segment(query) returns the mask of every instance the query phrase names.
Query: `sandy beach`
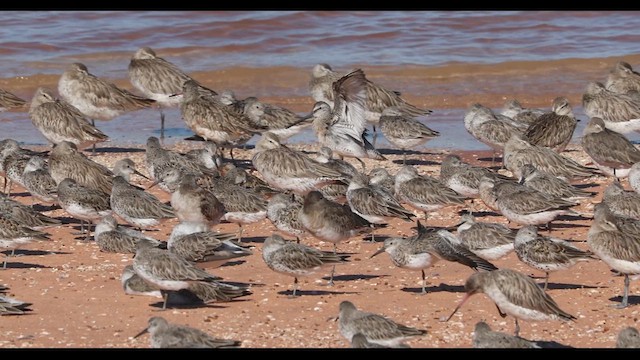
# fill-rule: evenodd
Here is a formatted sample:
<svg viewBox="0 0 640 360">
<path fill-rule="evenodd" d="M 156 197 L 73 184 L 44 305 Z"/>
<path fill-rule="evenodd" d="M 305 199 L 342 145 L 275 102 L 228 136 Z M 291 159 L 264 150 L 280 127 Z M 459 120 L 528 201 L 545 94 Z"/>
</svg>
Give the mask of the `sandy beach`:
<svg viewBox="0 0 640 360">
<path fill-rule="evenodd" d="M 407 342 L 412 348 L 471 348 L 473 326 L 480 320 L 486 321 L 493 329 L 510 333 L 514 330 L 513 317 L 501 318 L 491 300 L 483 294 L 474 295 L 448 323 L 440 320 L 449 315 L 464 295 L 464 282 L 474 271 L 460 264 L 441 261 L 427 271 L 427 294 L 420 295 L 420 272 L 396 268 L 385 253 L 369 258 L 381 245 L 357 237 L 338 245 L 338 251 L 351 254 L 350 262 L 337 268 L 334 287 L 326 286 L 328 275 L 299 279 L 299 297 L 292 299 L 288 296 L 293 288 L 293 278 L 271 271 L 260 256 L 263 240 L 276 230 L 268 219 L 246 227 L 243 236 L 245 244 L 253 247 L 254 254 L 235 263 L 210 271 L 226 280 L 252 284 L 253 294 L 232 302 L 211 304 L 194 307 L 174 306 L 162 312 L 160 298 L 125 295 L 120 283 L 121 270 L 132 261 L 132 256 L 101 252 L 95 242 L 72 235 L 80 227 L 77 221 L 59 209 L 45 213 L 63 219 L 64 225 L 48 229 L 54 241 L 33 243 L 18 251 L 19 257 L 10 258 L 6 270 L 0 271 L 2 283 L 9 287 L 7 295 L 32 303 L 31 311 L 23 315 L 2 317 L 0 323 L 0 346 L 6 348 L 149 348 L 149 334 L 135 339 L 134 335 L 146 327 L 149 316 L 163 316 L 171 322 L 194 326 L 215 336 L 240 340 L 243 348 L 348 348 L 350 343 L 339 334 L 337 323 L 328 319 L 337 315 L 339 302 L 350 300 L 360 309 L 381 314 L 406 325 L 428 330 L 428 334 Z M 612 274 L 605 262 L 594 260 L 579 263 L 570 269 L 552 273 L 548 292 L 562 309 L 577 317 L 575 322 L 547 321 L 521 321 L 521 336 L 533 340 L 553 341 L 572 347 L 613 347 L 620 329 L 638 324 L 638 284 L 633 280 L 630 289 L 630 307 L 620 310 L 610 307 L 621 300 L 623 278 Z M 586 236 L 591 220 L 561 219 L 555 220 L 550 235 L 574 241 L 578 248 L 587 249 Z M 102 153 L 100 146 L 94 160 L 110 167 L 119 159 L 129 157 L 137 164 L 140 171 L 145 175 L 143 147 L 107 148 Z M 447 152 L 428 150 L 410 155 L 411 162 L 421 173 L 438 176 L 440 164 Z M 465 206 L 448 208 L 430 215 L 426 226 L 441 227 L 456 225 Z M 593 204 L 600 201 L 603 189 L 612 179 L 597 177 L 581 182 L 599 194 L 581 203 L 575 210 L 592 214 Z M 411 236 L 415 224 L 394 219 L 387 228 L 376 231 L 376 240 L 380 241 L 389 236 Z M 535 276 L 540 283 L 544 274 L 520 262 L 514 252 L 493 264 L 500 268 L 509 268 Z M 401 154 L 394 150 L 382 149 L 388 161 L 365 160 L 368 168 L 382 165 L 394 175 L 401 165 Z M 490 152 L 455 152 L 469 163 L 490 166 Z M 562 154 L 588 165 L 589 159 L 579 146 L 572 145 Z M 147 233 L 161 240 L 167 239 L 177 220 L 172 220 L 158 229 Z M 506 219 L 491 212 L 482 204 L 478 220 L 507 223 Z M 29 205 L 34 201 L 24 190 L 15 186 L 12 196 Z M 332 250 L 332 245 L 307 236 L 301 242 L 327 250 Z M 170 148 L 181 151 L 202 146 L 198 142 L 182 142 Z M 237 232 L 236 224 L 224 223 L 215 227 L 222 232 Z M 153 187 L 150 192 L 166 202 L 170 195 Z M 233 154 L 239 159 L 250 159 L 251 152 L 239 150 Z M 145 180 L 139 183 L 134 177 L 133 182 L 145 187 L 152 183 Z M 315 146 L 296 146 L 300 149 L 315 151 Z"/>
</svg>

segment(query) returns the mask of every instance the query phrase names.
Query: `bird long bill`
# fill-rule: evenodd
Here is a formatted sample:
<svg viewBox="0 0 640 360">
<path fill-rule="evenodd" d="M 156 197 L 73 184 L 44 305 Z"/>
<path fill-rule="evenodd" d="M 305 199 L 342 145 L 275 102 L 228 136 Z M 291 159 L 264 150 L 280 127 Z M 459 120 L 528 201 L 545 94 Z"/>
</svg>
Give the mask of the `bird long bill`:
<svg viewBox="0 0 640 360">
<path fill-rule="evenodd" d="M 469 298 L 470 296 L 471 295 L 467 293 L 456 307 L 454 310 L 445 321 L 446 322 L 448 322 L 453 316 L 462 306 Z"/>
<path fill-rule="evenodd" d="M 148 188 L 147 186 L 147 190 L 151 189 L 152 188 L 161 182 L 159 181 L 161 180 L 158 180 L 154 181 Z"/>
<path fill-rule="evenodd" d="M 145 328 L 133 337 L 134 339 L 139 337 L 148 332 L 148 328 Z"/>
<path fill-rule="evenodd" d="M 382 247 L 369 257 L 372 258 L 376 256 L 381 253 L 385 252 L 385 248 L 384 246 Z"/>
<path fill-rule="evenodd" d="M 143 174 L 136 170 L 134 170 L 134 174 L 135 174 L 148 180 L 149 180 L 149 178 Z"/>
</svg>

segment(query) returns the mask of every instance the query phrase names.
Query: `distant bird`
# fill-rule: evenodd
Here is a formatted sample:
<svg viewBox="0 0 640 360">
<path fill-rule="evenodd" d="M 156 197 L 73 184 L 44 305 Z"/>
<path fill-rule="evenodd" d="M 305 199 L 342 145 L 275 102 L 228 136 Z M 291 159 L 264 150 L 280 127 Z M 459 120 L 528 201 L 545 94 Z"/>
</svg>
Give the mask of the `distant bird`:
<svg viewBox="0 0 640 360">
<path fill-rule="evenodd" d="M 243 100 L 244 107 L 242 112 L 257 126 L 264 126 L 269 131 L 277 135 L 283 141 L 293 136 L 310 127 L 313 119 L 309 116 L 301 116 L 286 108 L 276 105 L 262 102 L 254 97 L 250 97 Z"/>
<path fill-rule="evenodd" d="M 633 96 L 629 94 L 619 94 L 606 89 L 602 83 L 598 82 L 590 82 L 587 87 L 582 97 L 582 103 L 585 114 L 590 118 L 597 117 L 602 118 L 607 128 L 619 133 L 628 133 L 640 130 L 640 102 L 637 96 Z"/>
<path fill-rule="evenodd" d="M 424 213 L 425 221 L 428 217 L 428 213 L 450 206 L 459 205 L 463 205 L 466 197 L 453 190 L 439 180 L 427 175 L 420 175 L 415 167 L 408 165 L 404 165 L 398 172 L 395 177 L 395 194 L 400 202 L 405 203 L 411 207 Z"/>
<path fill-rule="evenodd" d="M 618 61 L 611 70 L 606 80 L 606 84 L 605 85 L 607 89 L 615 93 L 622 94 L 627 94 L 631 92 L 640 93 L 640 74 L 634 70 L 630 64 L 624 61 Z"/>
<path fill-rule="evenodd" d="M 484 176 L 500 180 L 510 180 L 512 179 L 493 171 L 485 167 L 465 163 L 459 155 L 453 154 L 449 154 L 442 160 L 440 168 L 440 181 L 456 192 L 462 195 L 473 199 L 479 197 L 479 187 L 480 179 Z"/>
<path fill-rule="evenodd" d="M 167 244 L 168 250 L 194 263 L 199 267 L 205 269 L 218 267 L 230 261 L 254 254 L 251 250 L 241 246 L 237 242 L 233 241 L 236 238 L 234 234 L 212 232 L 207 225 L 195 223 L 181 222 L 174 227 L 171 233 Z"/>
<path fill-rule="evenodd" d="M 457 235 L 463 245 L 476 255 L 488 261 L 497 260 L 505 256 L 514 251 L 514 244 L 516 231 L 502 224 L 498 223 L 483 222 L 477 221 L 472 214 L 467 213 L 461 216 L 461 221 L 457 228 Z"/>
<path fill-rule="evenodd" d="M 10 249 L 11 253 L 6 256 L 3 263 L 3 269 L 6 269 L 7 259 L 10 257 L 15 255 L 15 250 L 21 248 L 22 246 L 38 240 L 44 241 L 51 240 L 48 233 L 33 229 L 23 225 L 12 219 L 0 216 L 0 248 Z"/>
<path fill-rule="evenodd" d="M 607 128 L 603 120 L 598 117 L 593 117 L 583 131 L 581 143 L 583 149 L 601 171 L 608 175 L 619 179 L 627 177 L 633 164 L 640 161 L 640 151 L 626 136 L 622 134 Z"/>
<path fill-rule="evenodd" d="M 568 242 L 562 239 L 549 237 L 538 234 L 538 229 L 534 226 L 524 226 L 518 230 L 515 239 L 515 251 L 520 261 L 535 269 L 546 272 L 544 289 L 546 292 L 550 272 L 568 269 L 580 261 L 586 261 L 596 259 L 591 251 L 584 251 L 573 246 Z"/>
<path fill-rule="evenodd" d="M 514 121 L 522 123 L 527 125 L 530 125 L 542 115 L 548 112 L 547 110 L 535 108 L 527 108 L 523 107 L 519 101 L 515 99 L 511 99 L 505 103 L 501 115 L 503 115 L 513 119 Z"/>
<path fill-rule="evenodd" d="M 640 332 L 634 327 L 629 326 L 622 329 L 618 334 L 616 344 L 616 348 L 640 348 Z"/>
<path fill-rule="evenodd" d="M 379 314 L 360 310 L 351 302 L 346 300 L 341 302 L 339 306 L 338 325 L 340 333 L 347 341 L 351 342 L 354 335 L 359 333 L 363 335 L 368 342 L 389 347 L 406 347 L 405 341 L 409 340 L 415 337 L 427 334 L 427 330 L 410 327 L 396 322 L 391 319 Z"/>
<path fill-rule="evenodd" d="M 472 341 L 473 348 L 516 348 L 520 349 L 531 348 L 541 348 L 536 343 L 526 339 L 501 332 L 491 330 L 490 326 L 485 321 L 478 321 L 475 326 L 473 336 L 473 343 Z"/>
<path fill-rule="evenodd" d="M 83 154 L 79 152 L 75 144 L 64 141 L 54 147 L 50 153 L 49 162 L 49 172 L 58 185 L 66 178 L 72 179 L 81 185 L 110 194 L 112 189 L 113 179 L 114 173 L 105 166 L 90 159 Z"/>
<path fill-rule="evenodd" d="M 75 144 L 79 149 L 83 149 L 101 142 L 109 141 L 109 137 L 89 122 L 79 110 L 65 100 L 57 99 L 51 89 L 40 87 L 36 91 L 30 103 L 29 116 L 33 124 L 48 141 L 54 145 L 56 145 L 63 141 L 68 141 Z"/>
<path fill-rule="evenodd" d="M 381 253 L 387 252 L 391 260 L 397 267 L 415 270 L 421 270 L 422 276 L 422 294 L 426 294 L 426 278 L 424 269 L 432 266 L 438 261 L 442 259 L 453 262 L 457 262 L 473 269 L 477 271 L 479 269 L 487 271 L 491 271 L 497 269 L 494 265 L 474 254 L 467 248 L 452 234 L 445 230 L 438 231 L 426 228 L 418 221 L 417 224 L 417 234 L 407 238 L 401 238 L 393 237 L 385 239 L 383 246 L 373 254 L 370 259 Z"/>
<path fill-rule="evenodd" d="M 216 338 L 201 330 L 188 326 L 169 323 L 164 317 L 154 316 L 148 320 L 148 326 L 133 338 L 136 338 L 148 332 L 151 336 L 150 341 L 151 348 L 236 348 L 240 346 L 241 342 L 237 340 L 230 339 Z"/>
<path fill-rule="evenodd" d="M 365 137 L 366 120 L 365 115 L 365 109 L 366 94 L 365 90 L 366 80 L 364 73 L 360 68 L 341 78 L 333 84 L 335 100 L 333 106 L 323 102 L 315 102 L 312 113 L 313 119 L 312 126 L 321 146 L 326 146 L 332 149 L 335 154 L 342 157 L 352 157 L 359 161 L 365 170 L 365 163 L 360 159 L 367 158 L 378 160 L 386 160 Z"/>
<path fill-rule="evenodd" d="M 167 244 L 133 229 L 118 224 L 116 219 L 111 215 L 106 215 L 96 224 L 94 234 L 95 241 L 101 251 L 108 252 L 126 254 L 136 254 L 136 244 L 141 241 L 149 242 L 151 246 L 162 247 L 163 245 L 166 249 Z"/>
<path fill-rule="evenodd" d="M 154 285 L 146 281 L 137 274 L 134 269 L 132 264 L 127 264 L 124 268 L 120 278 L 123 289 L 125 294 L 132 295 L 141 295 L 162 298 L 163 296 L 160 289 Z"/>
<path fill-rule="evenodd" d="M 0 112 L 2 112 L 11 109 L 22 107 L 26 104 L 26 100 L 23 99 L 8 91 L 4 89 L 0 88 Z"/>
<path fill-rule="evenodd" d="M 538 286 L 536 282 L 528 276 L 514 270 L 504 268 L 492 271 L 473 273 L 466 281 L 464 286 L 466 294 L 451 314 L 446 320 L 447 322 L 454 315 L 471 296 L 478 293 L 484 293 L 495 303 L 501 316 L 512 315 L 515 319 L 515 335 L 519 336 L 520 327 L 517 320 L 530 320 L 534 321 L 549 320 L 561 320 L 565 321 L 576 320 L 576 317 L 562 310 L 552 298 Z"/>
<path fill-rule="evenodd" d="M 301 236 L 305 235 L 306 231 L 298 215 L 302 207 L 302 199 L 292 194 L 279 193 L 274 195 L 268 200 L 267 209 L 267 217 L 280 232 L 290 236 L 295 236 L 297 241 L 299 242 Z"/>
<path fill-rule="evenodd" d="M 156 55 L 155 51 L 148 47 L 140 47 L 133 55 L 128 66 L 128 76 L 132 85 L 145 96 L 156 101 L 161 117 L 161 131 L 160 138 L 164 138 L 164 130 L 165 118 L 162 107 L 177 107 L 183 101 L 182 90 L 183 84 L 188 80 L 194 80 L 176 65 Z"/>
<path fill-rule="evenodd" d="M 603 193 L 602 200 L 609 208 L 613 214 L 638 220 L 640 220 L 640 195 L 634 191 L 625 190 L 619 182 L 614 181 L 604 189 Z"/>
<path fill-rule="evenodd" d="M 552 112 L 543 114 L 534 122 L 530 125 L 524 133 L 524 135 L 532 145 L 542 146 L 553 150 L 559 153 L 563 151 L 572 139 L 578 121 L 574 116 L 571 105 L 566 97 L 558 97 L 553 100 L 552 107 Z"/>
<path fill-rule="evenodd" d="M 388 107 L 383 110 L 379 122 L 380 130 L 386 139 L 393 145 L 403 151 L 403 166 L 406 162 L 406 154 L 408 149 L 422 145 L 435 138 L 441 135 L 439 132 L 432 129 L 415 118 L 404 115 L 401 110 L 396 107 Z"/>
<path fill-rule="evenodd" d="M 223 203 L 210 191 L 197 184 L 197 177 L 191 173 L 187 173 L 182 176 L 178 187 L 171 196 L 171 206 L 180 221 L 201 224 L 205 224 L 208 226 L 215 226 L 221 221 L 226 211 Z"/>
<path fill-rule="evenodd" d="M 291 296 L 295 298 L 298 287 L 298 278 L 314 275 L 319 271 L 324 268 L 348 262 L 349 255 L 343 255 L 328 251 L 324 251 L 302 244 L 286 240 L 277 234 L 273 234 L 265 239 L 262 249 L 262 257 L 266 265 L 273 271 L 286 275 L 294 277 L 294 284 L 293 291 Z"/>
<path fill-rule="evenodd" d="M 520 182 L 526 186 L 547 194 L 552 197 L 565 199 L 571 201 L 575 201 L 592 197 L 596 195 L 596 193 L 587 191 L 572 185 L 562 178 L 556 177 L 539 170 L 534 166 L 530 164 L 524 164 L 521 169 L 520 174 L 521 175 Z"/>
<path fill-rule="evenodd" d="M 57 203 L 57 184 L 50 174 L 48 168 L 45 157 L 35 155 L 30 158 L 25 167 L 23 174 L 23 181 L 25 187 L 33 197 L 45 204 L 52 204 Z"/>
<path fill-rule="evenodd" d="M 90 225 L 98 221 L 104 217 L 113 213 L 109 201 L 109 194 L 97 189 L 82 185 L 70 178 L 66 178 L 58 184 L 57 194 L 60 206 L 71 216 L 80 220 L 81 228 L 81 232 L 84 232 L 84 221 L 88 222 L 85 240 L 88 240 L 90 236 Z"/>
<path fill-rule="evenodd" d="M 277 135 L 266 131 L 256 144 L 252 158 L 252 164 L 265 181 L 274 188 L 286 191 L 291 191 L 299 195 L 303 195 L 324 185 L 336 182 L 345 178 L 343 174 L 331 167 L 314 160 L 302 152 L 294 150 L 281 143 Z"/>
<path fill-rule="evenodd" d="M 495 157 L 498 152 L 504 152 L 504 148 L 511 137 L 515 135 L 521 135 L 526 128 L 521 128 L 512 123 L 510 118 L 501 119 L 489 108 L 478 103 L 474 103 L 470 108 L 465 115 L 464 120 L 465 129 L 476 139 L 490 147 L 493 151 L 492 163 L 495 163 Z"/>
</svg>

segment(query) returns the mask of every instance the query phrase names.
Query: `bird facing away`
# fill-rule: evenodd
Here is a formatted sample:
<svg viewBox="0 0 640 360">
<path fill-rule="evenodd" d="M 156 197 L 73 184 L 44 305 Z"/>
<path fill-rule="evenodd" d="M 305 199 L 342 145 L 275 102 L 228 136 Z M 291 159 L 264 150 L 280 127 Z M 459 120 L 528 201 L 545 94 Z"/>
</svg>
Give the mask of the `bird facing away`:
<svg viewBox="0 0 640 360">
<path fill-rule="evenodd" d="M 95 241 L 101 251 L 126 254 L 136 254 L 136 242 L 143 241 L 149 242 L 153 246 L 160 247 L 164 245 L 166 247 L 165 243 L 153 238 L 133 229 L 118 224 L 116 219 L 111 215 L 105 216 L 96 224 L 94 234 Z"/>
<path fill-rule="evenodd" d="M 577 121 L 573 113 L 571 105 L 566 97 L 558 97 L 553 100 L 552 107 L 552 111 L 541 116 L 532 124 L 527 129 L 524 133 L 525 138 L 527 138 L 531 144 L 552 149 L 559 153 L 563 151 L 572 139 L 574 131 L 577 125 Z"/>
<path fill-rule="evenodd" d="M 586 261 L 596 259 L 591 251 L 584 251 L 573 246 L 565 240 L 543 236 L 538 234 L 538 228 L 535 226 L 524 226 L 518 230 L 515 239 L 515 251 L 520 261 L 535 269 L 546 272 L 544 289 L 546 292 L 548 284 L 549 273 L 555 271 L 568 269 L 580 261 Z"/>
<path fill-rule="evenodd" d="M 582 98 L 582 103 L 584 112 L 589 118 L 598 117 L 603 120 L 607 128 L 620 133 L 629 133 L 635 131 L 640 130 L 640 102 L 637 97 L 628 93 L 624 94 L 615 93 L 605 88 L 603 84 L 599 82 L 590 82 L 587 86 Z"/>
<path fill-rule="evenodd" d="M 346 178 L 343 174 L 331 167 L 314 160 L 303 153 L 292 149 L 281 143 L 277 135 L 266 131 L 256 143 L 252 160 L 252 164 L 270 186 L 285 191 L 291 191 L 299 195 L 304 195 L 323 186 Z"/>
<path fill-rule="evenodd" d="M 388 107 L 383 110 L 379 122 L 380 130 L 386 139 L 393 145 L 403 151 L 403 166 L 406 162 L 406 154 L 408 149 L 418 147 L 441 135 L 438 131 L 433 130 L 426 125 L 415 118 L 404 115 L 401 110 L 396 107 Z"/>
<path fill-rule="evenodd" d="M 339 306 L 338 325 L 340 334 L 348 341 L 351 342 L 354 335 L 359 333 L 363 335 L 368 342 L 389 347 L 406 347 L 404 342 L 418 336 L 427 334 L 426 330 L 412 327 L 404 325 L 382 315 L 370 312 L 360 310 L 351 302 L 346 300 L 341 302 Z"/>
<path fill-rule="evenodd" d="M 457 234 L 463 245 L 476 255 L 488 261 L 497 260 L 505 256 L 514 251 L 514 244 L 516 231 L 502 224 L 476 221 L 475 217 L 472 214 L 468 213 L 461 216 L 461 221 L 457 228 Z"/>
<path fill-rule="evenodd" d="M 526 186 L 547 194 L 555 198 L 560 198 L 572 201 L 589 198 L 597 194 L 596 193 L 583 190 L 570 184 L 566 181 L 558 177 L 553 176 L 539 170 L 530 164 L 524 164 L 521 169 L 521 177 L 519 181 Z"/>
<path fill-rule="evenodd" d="M 148 319 L 148 326 L 133 338 L 137 338 L 148 332 L 150 335 L 150 344 L 151 348 L 236 348 L 240 346 L 241 342 L 237 340 L 229 339 L 216 338 L 201 330 L 189 326 L 169 323 L 165 318 L 158 316 L 154 316 Z"/>
<path fill-rule="evenodd" d="M 618 61 L 611 70 L 606 80 L 605 87 L 612 92 L 620 94 L 626 94 L 631 92 L 640 93 L 640 74 L 634 70 L 630 64 L 624 61 Z"/>
<path fill-rule="evenodd" d="M 302 199 L 293 194 L 278 193 L 272 196 L 269 200 L 267 206 L 267 217 L 277 229 L 287 235 L 295 236 L 298 243 L 300 236 L 306 235 L 306 230 L 302 224 L 298 215 L 302 207 Z"/>
<path fill-rule="evenodd" d="M 618 335 L 616 343 L 616 348 L 640 348 L 640 334 L 636 328 L 632 327 L 628 327 L 621 329 Z"/>
<path fill-rule="evenodd" d="M 43 203 L 48 204 L 52 204 L 57 202 L 57 185 L 55 181 L 51 176 L 48 169 L 45 157 L 35 155 L 30 158 L 25 167 L 23 174 L 23 179 L 24 185 L 31 195 Z"/>
<path fill-rule="evenodd" d="M 495 163 L 495 157 L 498 152 L 504 152 L 503 150 L 510 138 L 515 135 L 521 135 L 525 129 L 514 125 L 509 118 L 504 119 L 498 116 L 489 108 L 478 103 L 474 103 L 470 108 L 465 115 L 464 120 L 465 129 L 474 137 L 491 148 L 493 152 L 492 164 Z"/>
<path fill-rule="evenodd" d="M 4 89 L 0 88 L 0 113 L 10 109 L 19 108 L 25 106 L 27 101 Z"/>
<path fill-rule="evenodd" d="M 500 114 L 511 118 L 517 122 L 525 124 L 528 126 L 535 122 L 539 117 L 548 112 L 543 109 L 531 108 L 527 108 L 523 107 L 519 101 L 515 99 L 511 99 L 505 103 L 503 110 Z"/>
<path fill-rule="evenodd" d="M 68 141 L 75 144 L 80 149 L 84 149 L 97 143 L 108 141 L 109 137 L 97 128 L 91 124 L 79 110 L 64 100 L 57 99 L 51 89 L 40 87 L 36 91 L 31 101 L 29 112 L 29 116 L 33 124 L 48 141 L 55 145 L 63 141 Z"/>
<path fill-rule="evenodd" d="M 324 251 L 302 244 L 292 241 L 286 240 L 276 233 L 271 236 L 266 238 L 262 250 L 262 257 L 266 265 L 275 272 L 294 277 L 294 287 L 291 297 L 295 297 L 298 287 L 298 278 L 310 276 L 327 267 L 348 262 L 349 255 L 343 255 L 328 251 Z"/>
<path fill-rule="evenodd" d="M 84 186 L 72 179 L 66 178 L 59 183 L 57 191 L 59 203 L 62 208 L 74 218 L 80 219 L 81 225 L 81 232 L 84 232 L 84 220 L 89 223 L 85 239 L 88 240 L 90 236 L 90 224 L 98 221 L 104 217 L 113 213 L 109 200 L 109 194 L 97 189 Z"/>
<path fill-rule="evenodd" d="M 597 117 L 593 117 L 583 131 L 583 135 L 581 141 L 582 148 L 590 157 L 598 168 L 604 173 L 619 179 L 627 177 L 633 164 L 640 161 L 640 152 L 626 136 L 607 128 L 603 120 Z"/>
<path fill-rule="evenodd" d="M 475 326 L 473 336 L 473 348 L 517 348 L 521 349 L 530 348 L 541 348 L 536 343 L 520 337 L 496 331 L 493 331 L 487 323 L 483 321 L 479 321 Z"/>
<path fill-rule="evenodd" d="M 494 265 L 474 254 L 461 243 L 461 241 L 448 231 L 444 230 L 434 231 L 436 230 L 425 228 L 418 220 L 417 225 L 417 234 L 407 238 L 395 238 L 393 237 L 385 239 L 383 246 L 369 258 L 372 258 L 379 254 L 384 252 L 388 253 L 391 260 L 397 267 L 415 270 L 420 270 L 422 274 L 422 290 L 421 294 L 426 294 L 426 278 L 424 269 L 432 266 L 438 261 L 442 259 L 452 262 L 457 262 L 473 269 L 477 271 L 479 269 L 487 271 L 491 271 L 497 269 Z"/>
<path fill-rule="evenodd" d="M 515 319 L 515 335 L 518 336 L 520 331 L 518 320 L 542 321 L 547 320 L 561 320 L 565 321 L 576 320 L 576 317 L 562 310 L 552 298 L 538 286 L 536 282 L 528 276 L 513 270 L 504 268 L 492 271 L 474 273 L 465 281 L 465 296 L 446 320 L 447 322 L 454 315 L 471 296 L 478 293 L 484 293 L 495 303 L 501 316 L 512 315 Z"/>
<path fill-rule="evenodd" d="M 615 215 L 627 217 L 640 220 L 640 195 L 634 191 L 625 190 L 619 181 L 615 181 L 606 187 L 603 193 L 602 202 L 604 202 Z"/>
<path fill-rule="evenodd" d="M 63 141 L 54 147 L 50 153 L 49 164 L 49 170 L 52 177 L 58 185 L 66 178 L 74 179 L 78 184 L 110 194 L 112 189 L 113 179 L 114 173 L 103 165 L 90 159 L 78 151 L 77 147 L 72 142 Z"/>
</svg>

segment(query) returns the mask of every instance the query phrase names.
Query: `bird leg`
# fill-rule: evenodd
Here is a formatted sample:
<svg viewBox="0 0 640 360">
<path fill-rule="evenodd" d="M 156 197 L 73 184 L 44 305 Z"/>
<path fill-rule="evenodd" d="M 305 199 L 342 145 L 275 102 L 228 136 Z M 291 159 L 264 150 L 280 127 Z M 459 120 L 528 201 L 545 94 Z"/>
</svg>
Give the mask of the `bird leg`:
<svg viewBox="0 0 640 360">
<path fill-rule="evenodd" d="M 290 298 L 294 298 L 296 297 L 296 293 L 298 285 L 298 281 L 297 277 L 294 277 L 294 281 L 293 292 L 291 296 L 288 297 Z"/>
<path fill-rule="evenodd" d="M 518 320 L 519 319 L 515 318 L 515 336 L 519 336 L 520 327 L 519 326 Z"/>
<path fill-rule="evenodd" d="M 626 308 L 628 305 L 628 294 L 630 282 L 628 273 L 623 275 L 625 276 L 624 283 L 624 290 L 622 302 L 620 304 L 614 305 L 615 308 L 620 309 Z"/>
<path fill-rule="evenodd" d="M 238 237 L 237 235 L 238 242 L 242 242 L 242 239 L 243 227 L 241 223 L 238 223 L 239 228 Z"/>
<path fill-rule="evenodd" d="M 160 140 L 163 140 L 164 138 L 164 133 L 165 119 L 165 115 L 163 111 L 162 112 L 162 107 L 159 106 L 160 116 L 161 123 L 160 136 Z"/>
<path fill-rule="evenodd" d="M 549 276 L 549 272 L 548 271 L 544 273 L 546 273 L 544 288 L 545 293 L 547 291 L 548 283 Z"/>
<path fill-rule="evenodd" d="M 329 286 L 333 286 L 334 284 L 333 279 L 335 271 L 335 265 L 333 265 L 331 274 L 330 279 L 327 285 Z M 338 245 L 334 244 L 334 254 L 337 254 L 337 246 Z"/>
<path fill-rule="evenodd" d="M 163 292 L 162 291 L 163 301 L 164 299 L 162 309 L 163 311 L 166 310 L 166 306 L 169 296 L 169 292 L 165 292 L 167 291 Z"/>
<path fill-rule="evenodd" d="M 422 274 L 422 290 L 421 295 L 425 295 L 427 293 L 426 290 L 426 278 L 425 274 L 424 269 L 421 270 Z"/>
<path fill-rule="evenodd" d="M 406 158 L 407 152 L 404 148 L 403 151 L 403 165 L 407 164 L 406 163 Z"/>
</svg>

